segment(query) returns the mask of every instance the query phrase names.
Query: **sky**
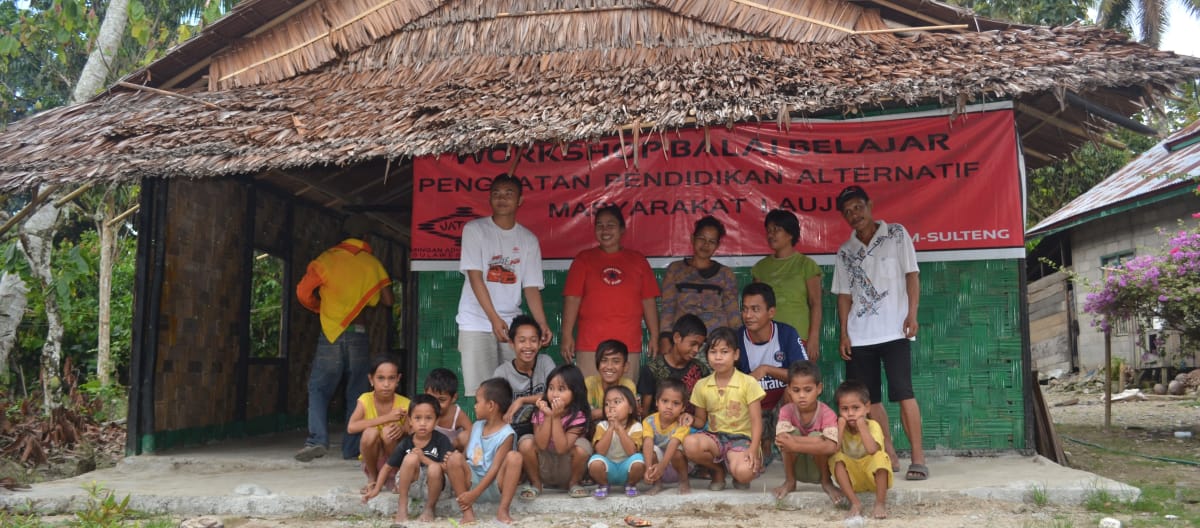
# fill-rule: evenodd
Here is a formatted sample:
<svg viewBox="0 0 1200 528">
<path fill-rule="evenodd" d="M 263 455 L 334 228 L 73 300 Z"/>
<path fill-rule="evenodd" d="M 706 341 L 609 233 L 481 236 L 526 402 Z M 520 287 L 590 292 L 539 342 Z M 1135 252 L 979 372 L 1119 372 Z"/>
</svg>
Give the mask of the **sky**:
<svg viewBox="0 0 1200 528">
<path fill-rule="evenodd" d="M 1161 49 L 1173 51 L 1178 54 L 1200 57 L 1200 19 L 1190 14 L 1183 6 L 1181 0 L 1168 0 L 1169 25 L 1161 44 Z"/>
</svg>

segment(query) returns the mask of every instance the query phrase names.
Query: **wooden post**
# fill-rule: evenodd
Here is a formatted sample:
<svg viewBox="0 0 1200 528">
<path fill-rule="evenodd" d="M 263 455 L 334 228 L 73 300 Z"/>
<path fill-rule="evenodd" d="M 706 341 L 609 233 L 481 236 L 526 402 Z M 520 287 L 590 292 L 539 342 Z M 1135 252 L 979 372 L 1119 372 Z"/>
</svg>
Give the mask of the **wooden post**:
<svg viewBox="0 0 1200 528">
<path fill-rule="evenodd" d="M 1111 330 L 1110 321 L 1106 317 L 1106 322 L 1104 332 L 1104 356 L 1105 366 L 1104 370 L 1105 374 L 1104 392 L 1105 396 L 1104 423 L 1104 429 L 1107 431 L 1111 426 L 1112 388 L 1112 360 L 1111 337 Z"/>
</svg>

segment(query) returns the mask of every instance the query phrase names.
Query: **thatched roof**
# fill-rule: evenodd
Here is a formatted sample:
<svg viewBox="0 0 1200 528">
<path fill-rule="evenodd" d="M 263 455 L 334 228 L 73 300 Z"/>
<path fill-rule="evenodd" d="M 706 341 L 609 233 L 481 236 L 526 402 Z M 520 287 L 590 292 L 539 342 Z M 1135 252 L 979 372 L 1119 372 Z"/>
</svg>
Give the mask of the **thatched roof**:
<svg viewBox="0 0 1200 528">
<path fill-rule="evenodd" d="M 976 20 L 970 29 L 868 33 L 907 23 L 923 25 L 969 18 L 969 13 L 921 0 L 858 2 L 838 0 L 549 0 L 459 1 L 319 0 L 304 2 L 250 0 L 192 42 L 129 80 L 169 88 L 172 94 L 117 88 L 85 104 L 43 112 L 0 131 L 0 190 L 90 180 L 125 180 L 143 177 L 200 177 L 358 164 L 433 154 L 471 152 L 495 145 L 586 140 L 637 127 L 654 130 L 758 120 L 792 120 L 828 112 L 848 113 L 927 104 L 951 105 L 1015 98 L 1027 163 L 1035 166 L 1067 151 L 1107 124 L 1066 101 L 1069 92 L 1126 116 L 1181 80 L 1200 77 L 1200 60 L 1145 48 L 1116 33 L 1091 27 L 982 29 L 1002 27 L 1002 22 Z M 259 19 L 271 19 L 213 52 L 216 38 Z"/>
</svg>

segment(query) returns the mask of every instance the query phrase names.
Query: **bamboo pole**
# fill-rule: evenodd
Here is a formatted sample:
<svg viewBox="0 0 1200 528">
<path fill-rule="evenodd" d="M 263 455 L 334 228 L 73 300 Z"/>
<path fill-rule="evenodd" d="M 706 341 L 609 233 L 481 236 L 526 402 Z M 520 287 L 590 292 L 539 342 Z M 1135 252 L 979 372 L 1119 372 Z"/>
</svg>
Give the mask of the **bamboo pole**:
<svg viewBox="0 0 1200 528">
<path fill-rule="evenodd" d="M 945 22 L 932 16 L 924 14 L 902 6 L 898 5 L 887 0 L 873 0 L 873 3 L 883 6 L 933 24 L 942 24 Z M 956 31 L 965 32 L 965 29 L 956 29 Z"/>
<path fill-rule="evenodd" d="M 89 181 L 70 193 L 57 200 L 54 205 L 57 207 L 62 207 L 67 203 L 73 200 L 91 187 L 94 183 L 94 181 Z"/>
<path fill-rule="evenodd" d="M 117 224 L 122 221 L 126 218 L 134 213 L 140 209 L 140 205 L 135 205 L 122 213 L 106 223 L 106 227 L 111 227 Z"/>
<path fill-rule="evenodd" d="M 952 29 L 965 29 L 969 26 L 965 24 L 950 24 L 946 25 L 936 25 L 926 26 L 904 27 L 868 30 L 854 31 L 854 35 L 863 35 L 906 32 L 917 31 L 928 31 Z"/>
<path fill-rule="evenodd" d="M 770 12 L 779 15 L 799 20 L 848 34 L 854 34 L 857 32 L 851 28 L 847 28 L 816 19 L 793 13 L 775 8 L 749 0 L 729 0 L 735 3 L 741 4 L 745 6 Z"/>
<path fill-rule="evenodd" d="M 116 85 L 136 90 L 144 91 L 161 95 L 178 98 L 206 106 L 216 110 L 223 110 L 221 107 L 212 103 L 170 91 L 136 84 L 123 81 L 119 81 Z"/>
<path fill-rule="evenodd" d="M 38 205 L 59 189 L 60 185 L 55 184 L 50 186 L 40 193 L 35 196 L 28 205 L 3 224 L 0 228 L 0 237 L 21 221 L 31 214 L 36 209 Z"/>
</svg>

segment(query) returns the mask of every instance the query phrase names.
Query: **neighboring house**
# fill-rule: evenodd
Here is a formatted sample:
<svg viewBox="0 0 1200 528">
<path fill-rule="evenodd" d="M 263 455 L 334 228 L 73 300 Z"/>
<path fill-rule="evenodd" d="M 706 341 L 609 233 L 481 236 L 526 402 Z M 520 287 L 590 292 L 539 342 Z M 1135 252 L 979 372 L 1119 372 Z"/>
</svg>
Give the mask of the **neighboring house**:
<svg viewBox="0 0 1200 528">
<path fill-rule="evenodd" d="M 511 173 L 534 165 L 517 151 L 539 144 L 539 153 L 591 152 L 599 142 L 638 145 L 682 131 L 701 138 L 696 154 L 724 147 L 708 134 L 741 124 L 765 124 L 797 135 L 814 118 L 939 111 L 945 116 L 981 102 L 1001 106 L 1008 124 L 995 130 L 1008 144 L 1000 154 L 1031 168 L 1045 165 L 1141 109 L 1141 101 L 1160 98 L 1180 82 L 1200 76 L 1200 59 L 1154 50 L 1109 30 L 1078 25 L 1050 28 L 997 22 L 933 0 L 786 0 L 758 1 L 608 0 L 570 1 L 246 0 L 190 40 L 89 102 L 36 114 L 0 131 L 0 192 L 37 189 L 36 197 L 95 183 L 121 182 L 141 184 L 127 448 L 132 455 L 241 434 L 293 429 L 307 418 L 305 382 L 317 343 L 315 319 L 295 302 L 292 288 L 312 256 L 337 241 L 337 223 L 347 213 L 364 213 L 377 222 L 371 244 L 397 282 L 400 314 L 372 319 L 373 352 L 408 350 L 404 380 L 410 392 L 433 366 L 459 368 L 455 314 L 463 280 L 458 270 L 416 270 L 409 264 L 413 237 L 428 231 L 449 235 L 475 213 L 460 207 L 463 195 L 487 190 L 451 188 L 441 201 L 455 207 L 434 220 L 414 216 L 415 194 L 432 180 L 414 165 L 456 154 L 498 155 Z M 921 334 L 914 357 L 914 387 L 922 395 L 925 445 L 944 450 L 1027 449 L 1033 432 L 1021 291 L 1024 250 L 1020 244 L 969 260 L 959 251 L 936 251 L 921 263 Z M 250 320 L 257 270 L 269 264 L 279 271 L 281 317 L 277 345 L 260 353 Z M 887 185 L 887 173 L 860 174 L 861 157 L 830 136 L 796 151 L 837 154 L 843 179 L 823 183 L 839 187 L 860 177 Z M 545 309 L 556 331 L 565 266 L 546 271 Z M 834 316 L 826 315 L 824 347 L 831 389 L 839 375 Z M 956 193 L 919 216 L 975 214 Z M 955 144 L 933 134 L 923 141 L 894 143 L 898 150 L 945 151 Z M 916 179 L 967 179 L 977 164 L 964 159 L 964 173 L 918 172 Z M 797 179 L 770 185 L 800 198 L 813 186 Z M 981 184 L 967 190 L 999 208 L 996 188 Z M 978 241 L 994 229 L 932 233 Z M 899 200 L 880 204 L 879 217 L 891 220 Z M 1022 176 L 1014 164 L 1003 176 L 1014 183 Z M 743 230 L 761 238 L 759 220 Z M 826 296 L 826 314 L 836 314 L 832 296 Z M 736 268 L 747 279 L 749 262 Z"/>
<path fill-rule="evenodd" d="M 1027 238 L 1044 237 L 1029 259 L 1031 265 L 1038 257 L 1044 257 L 1073 271 L 1089 283 L 1098 284 L 1103 280 L 1105 267 L 1116 265 L 1135 256 L 1161 247 L 1179 227 L 1180 221 L 1192 223 L 1191 214 L 1200 211 L 1200 201 L 1194 193 L 1200 171 L 1200 120 L 1177 132 L 1144 153 L 1100 183 L 1027 231 Z M 1038 277 L 1036 269 L 1030 276 L 1029 305 L 1033 367 L 1044 374 L 1057 370 L 1088 369 L 1102 366 L 1104 355 L 1104 334 L 1083 309 L 1089 290 L 1085 284 L 1071 284 L 1061 272 Z M 1140 336 L 1135 322 L 1126 320 L 1112 324 L 1112 356 L 1138 368 L 1163 366 L 1162 354 L 1166 354 L 1171 365 L 1196 366 L 1197 350 L 1181 350 L 1178 336 L 1163 336 L 1161 330 L 1147 328 Z M 1165 338 L 1165 344 L 1151 343 L 1153 336 Z"/>
</svg>

